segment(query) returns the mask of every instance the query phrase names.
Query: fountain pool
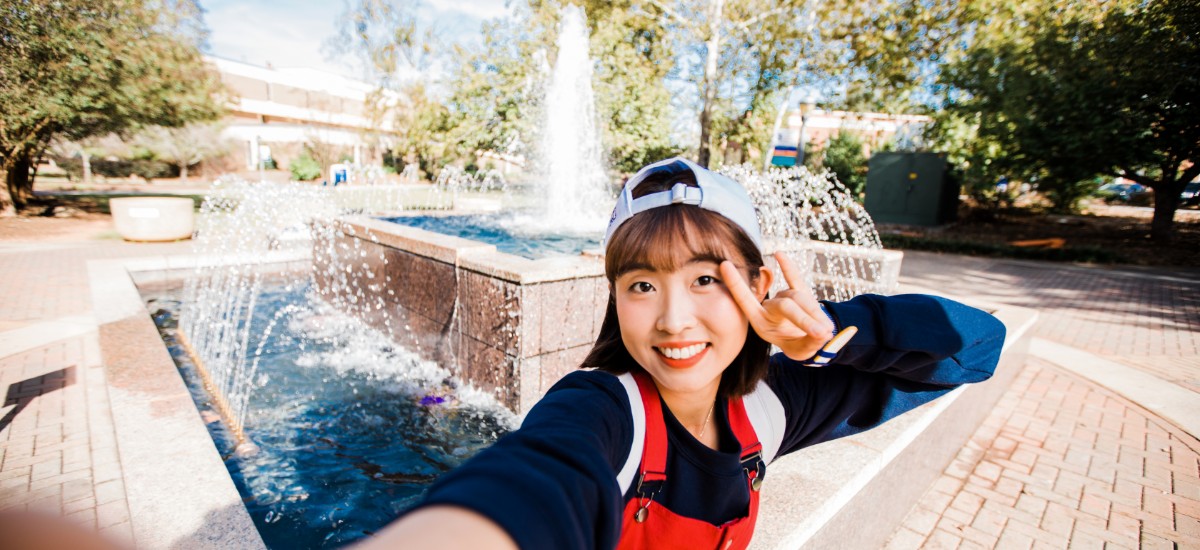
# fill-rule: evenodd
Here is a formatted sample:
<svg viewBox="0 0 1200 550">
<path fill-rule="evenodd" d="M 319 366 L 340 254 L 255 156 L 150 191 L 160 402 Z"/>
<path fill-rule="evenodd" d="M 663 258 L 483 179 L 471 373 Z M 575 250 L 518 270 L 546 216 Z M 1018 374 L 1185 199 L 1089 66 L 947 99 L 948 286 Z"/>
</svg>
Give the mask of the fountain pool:
<svg viewBox="0 0 1200 550">
<path fill-rule="evenodd" d="M 417 214 L 381 218 L 386 221 L 438 233 L 456 236 L 493 245 L 498 251 L 530 259 L 576 254 L 591 249 L 598 250 L 600 246 L 600 236 L 596 231 L 582 234 L 562 232 L 544 233 L 530 232 L 522 222 L 532 214 L 517 212 L 503 212 L 489 214 L 453 215 Z"/>
<path fill-rule="evenodd" d="M 251 445 L 242 445 L 220 418 L 189 354 L 180 343 L 178 321 L 181 305 L 176 292 L 145 292 L 148 307 L 201 413 L 249 513 L 268 548 L 325 548 L 343 545 L 379 529 L 413 504 L 429 483 L 514 427 L 514 416 L 488 395 L 460 385 L 446 370 L 399 347 L 389 339 L 320 300 L 306 279 L 271 280 L 262 286 L 253 315 L 247 319 L 250 346 L 254 351 L 256 391 L 243 412 L 242 428 Z"/>
</svg>

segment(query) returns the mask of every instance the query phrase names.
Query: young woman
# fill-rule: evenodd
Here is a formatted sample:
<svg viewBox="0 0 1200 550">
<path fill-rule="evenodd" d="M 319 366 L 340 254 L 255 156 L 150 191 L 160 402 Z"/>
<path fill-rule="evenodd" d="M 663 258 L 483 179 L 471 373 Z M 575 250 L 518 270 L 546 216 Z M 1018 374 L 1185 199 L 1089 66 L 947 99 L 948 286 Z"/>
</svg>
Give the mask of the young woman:
<svg viewBox="0 0 1200 550">
<path fill-rule="evenodd" d="M 860 296 L 842 304 L 815 301 L 795 266 L 781 253 L 776 256 L 789 289 L 768 298 L 773 276 L 763 263 L 754 208 L 741 185 L 683 159 L 671 159 L 645 167 L 625 185 L 606 235 L 606 271 L 611 295 L 598 340 L 579 371 L 562 378 L 528 414 L 521 427 L 435 483 L 420 506 L 363 546 L 455 548 L 744 548 L 751 538 L 757 513 L 759 490 L 771 459 L 824 441 L 864 431 L 964 384 L 988 379 L 996 365 L 1004 337 L 1004 325 L 983 311 L 933 296 Z M 771 344 L 782 351 L 770 356 Z"/>
</svg>

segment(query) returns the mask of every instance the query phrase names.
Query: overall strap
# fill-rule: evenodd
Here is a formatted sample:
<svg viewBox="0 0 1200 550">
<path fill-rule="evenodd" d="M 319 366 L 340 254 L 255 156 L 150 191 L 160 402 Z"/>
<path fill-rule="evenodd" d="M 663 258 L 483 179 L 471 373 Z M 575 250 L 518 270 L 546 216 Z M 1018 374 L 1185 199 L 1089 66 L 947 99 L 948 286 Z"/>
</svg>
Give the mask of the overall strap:
<svg viewBox="0 0 1200 550">
<path fill-rule="evenodd" d="M 624 388 L 630 403 L 630 410 L 633 423 L 633 437 L 630 450 L 624 465 L 618 473 L 617 480 L 622 496 L 627 492 L 637 474 L 642 456 L 646 430 L 646 415 L 642 402 L 640 390 L 636 381 L 631 373 L 627 372 L 616 377 Z"/>
<path fill-rule="evenodd" d="M 786 429 L 785 409 L 781 401 L 765 381 L 760 381 L 754 391 L 742 398 L 747 416 L 757 435 L 759 441 L 762 445 L 762 455 L 765 464 L 770 464 L 778 454 L 782 444 Z"/>
<path fill-rule="evenodd" d="M 636 372 L 633 377 L 637 383 L 645 414 L 646 432 L 645 443 L 642 449 L 640 475 L 637 480 L 639 493 L 645 491 L 654 492 L 666 479 L 667 441 L 666 426 L 663 417 L 658 391 L 652 379 L 644 372 Z"/>
<path fill-rule="evenodd" d="M 759 383 L 756 390 L 742 398 L 746 415 L 762 446 L 762 457 L 764 464 L 770 464 L 780 449 L 785 430 L 785 411 L 781 402 L 765 381 Z M 642 402 L 641 392 L 633 374 L 628 372 L 617 376 L 627 394 L 634 431 L 630 450 L 624 465 L 619 471 L 616 479 L 623 495 L 632 486 L 639 470 L 645 444 L 646 426 L 646 411 Z M 739 442 L 743 436 L 738 435 Z"/>
<path fill-rule="evenodd" d="M 747 413 L 742 397 L 728 399 L 727 412 L 730 426 L 741 448 L 741 464 L 752 490 L 756 491 L 760 488 L 765 472 L 766 463 L 763 456 L 763 447 Z"/>
</svg>

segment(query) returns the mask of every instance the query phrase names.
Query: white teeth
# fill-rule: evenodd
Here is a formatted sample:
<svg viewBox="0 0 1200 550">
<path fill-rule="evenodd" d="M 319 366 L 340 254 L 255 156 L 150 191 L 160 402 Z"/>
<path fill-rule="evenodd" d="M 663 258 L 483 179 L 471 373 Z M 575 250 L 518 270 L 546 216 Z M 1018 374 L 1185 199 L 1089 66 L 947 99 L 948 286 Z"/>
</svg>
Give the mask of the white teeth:
<svg viewBox="0 0 1200 550">
<path fill-rule="evenodd" d="M 690 358 L 701 352 L 707 345 L 703 343 L 701 343 L 681 348 L 658 348 L 663 355 L 669 358 L 678 360 Z"/>
</svg>

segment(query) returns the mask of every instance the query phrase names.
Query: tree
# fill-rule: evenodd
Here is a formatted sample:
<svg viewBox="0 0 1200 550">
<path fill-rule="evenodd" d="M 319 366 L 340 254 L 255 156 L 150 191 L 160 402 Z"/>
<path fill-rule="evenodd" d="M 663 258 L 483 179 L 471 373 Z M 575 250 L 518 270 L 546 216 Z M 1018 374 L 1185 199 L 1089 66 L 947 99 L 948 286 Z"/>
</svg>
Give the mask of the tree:
<svg viewBox="0 0 1200 550">
<path fill-rule="evenodd" d="M 191 121 L 215 118 L 220 110 L 213 97 L 219 88 L 216 78 L 205 68 L 198 47 L 202 39 L 199 8 L 190 0 L 151 2 L 144 0 L 30 0 L 21 2 L 7 2 L 0 6 L 0 171 L 4 172 L 6 184 L 0 195 L 0 212 L 12 213 L 14 207 L 21 208 L 32 195 L 31 170 L 55 135 L 72 140 L 130 130 L 144 124 L 175 126 Z"/>
<path fill-rule="evenodd" d="M 514 5 L 511 18 L 485 23 L 483 44 L 477 50 L 454 46 L 455 57 L 463 60 L 451 80 L 450 93 L 445 102 L 447 109 L 446 147 L 459 149 L 459 156 L 483 149 L 534 157 L 542 124 L 543 95 L 557 51 L 556 44 L 561 5 L 555 1 L 532 0 Z M 593 87 L 596 93 L 597 117 L 610 165 L 626 173 L 677 151 L 670 139 L 670 95 L 663 80 L 673 66 L 670 48 L 656 22 L 638 3 L 627 0 L 614 2 L 583 1 L 590 35 L 590 54 L 594 60 Z"/>
<path fill-rule="evenodd" d="M 140 133 L 135 141 L 150 151 L 159 159 L 174 163 L 180 169 L 180 179 L 187 181 L 189 167 L 211 157 L 218 156 L 228 151 L 230 145 L 222 139 L 220 126 L 215 124 L 201 123 L 191 123 L 176 128 L 157 126 L 148 127 Z"/>
<path fill-rule="evenodd" d="M 964 94 L 950 105 L 958 113 L 978 113 L 978 136 L 1001 145 L 1001 163 L 1010 172 L 1037 179 L 1059 209 L 1069 209 L 1097 175 L 1120 176 L 1142 183 L 1156 192 L 1151 234 L 1155 240 L 1169 241 L 1182 188 L 1200 173 L 1200 94 L 1200 74 L 1194 69 L 1200 61 L 1200 6 L 1193 2 L 1122 2 L 1104 11 L 1088 2 L 1062 2 L 1017 14 L 1001 29 L 988 29 L 946 73 L 948 83 Z"/>
<path fill-rule="evenodd" d="M 819 15 L 821 22 L 818 28 L 821 44 L 813 49 L 814 57 L 809 63 L 813 70 L 820 71 L 826 79 L 823 87 L 831 95 L 825 99 L 849 110 L 868 110 L 892 113 L 921 112 L 937 109 L 941 100 L 937 78 L 945 61 L 955 56 L 983 19 L 1000 17 L 993 4 L 1011 2 L 1015 0 L 977 0 L 966 2 L 955 0 L 891 0 L 880 2 L 857 0 L 830 0 Z"/>
<path fill-rule="evenodd" d="M 856 135 L 849 131 L 843 130 L 831 139 L 826 146 L 823 153 L 823 167 L 831 171 L 851 192 L 856 197 L 864 190 L 868 165 L 868 160 L 864 153 L 864 144 Z"/>
<path fill-rule="evenodd" d="M 648 164 L 673 155 L 678 151 L 670 137 L 670 94 L 663 80 L 673 68 L 672 53 L 665 34 L 654 19 L 630 0 L 611 2 L 592 1 L 584 4 L 591 33 L 591 53 L 595 61 L 593 84 L 602 136 L 611 166 L 620 172 L 631 173 Z"/>
<path fill-rule="evenodd" d="M 432 167 L 446 155 L 446 137 L 448 112 L 443 105 L 430 95 L 425 84 L 418 82 L 406 87 L 403 92 L 403 99 L 396 108 L 396 114 L 394 118 L 395 140 L 392 150 L 403 159 L 404 163 L 416 165 L 427 176 L 432 173 Z"/>
<path fill-rule="evenodd" d="M 747 111 L 766 111 L 765 99 L 778 90 L 788 86 L 797 75 L 794 71 L 808 42 L 802 22 L 807 21 L 804 2 L 787 0 L 765 7 L 760 3 L 747 0 L 679 0 L 672 2 L 647 0 L 647 10 L 658 17 L 660 24 L 669 35 L 674 49 L 700 65 L 697 70 L 679 72 L 681 76 L 697 85 L 699 100 L 699 123 L 700 135 L 697 158 L 699 165 L 708 166 L 715 144 L 713 127 L 720 116 L 718 110 L 722 102 L 727 102 L 727 108 L 743 107 Z M 756 123 L 750 119 L 733 115 L 728 119 Z M 750 96 L 750 101 L 737 101 L 736 96 Z"/>
<path fill-rule="evenodd" d="M 92 183 L 92 175 L 91 158 L 97 156 L 113 155 L 118 156 L 127 156 L 131 153 L 129 145 L 115 134 L 108 134 L 103 136 L 90 136 L 76 141 L 72 141 L 61 137 L 54 138 L 48 145 L 47 152 L 60 160 L 72 158 L 77 156 L 80 158 L 81 178 L 82 183 L 88 184 Z"/>
</svg>

